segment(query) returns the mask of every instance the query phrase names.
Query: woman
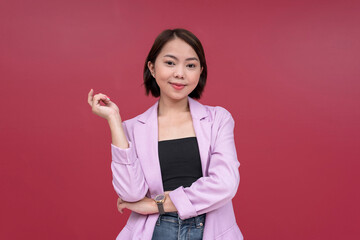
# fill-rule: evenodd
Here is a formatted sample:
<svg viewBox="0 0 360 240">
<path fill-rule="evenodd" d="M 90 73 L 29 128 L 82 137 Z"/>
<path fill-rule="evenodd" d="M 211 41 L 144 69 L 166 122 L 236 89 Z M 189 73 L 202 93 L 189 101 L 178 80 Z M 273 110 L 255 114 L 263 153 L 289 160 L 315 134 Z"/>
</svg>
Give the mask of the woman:
<svg viewBox="0 0 360 240">
<path fill-rule="evenodd" d="M 118 208 L 121 213 L 125 207 L 132 211 L 126 225 L 116 239 L 166 240 L 177 239 L 201 239 L 208 240 L 221 239 L 228 240 L 243 239 L 236 222 L 231 199 L 236 194 L 240 178 L 238 170 L 239 164 L 236 153 L 233 131 L 234 121 L 230 113 L 225 108 L 203 105 L 194 99 L 200 98 L 206 84 L 207 68 L 203 47 L 195 35 L 184 29 L 164 30 L 156 39 L 145 62 L 144 71 L 144 82 L 147 96 L 150 92 L 155 97 L 159 97 L 158 101 L 144 113 L 123 122 L 120 116 L 118 106 L 102 93 L 93 95 L 92 88 L 88 95 L 88 101 L 94 113 L 108 120 L 111 131 L 112 141 L 111 147 L 112 159 L 113 186 L 119 196 Z"/>
</svg>

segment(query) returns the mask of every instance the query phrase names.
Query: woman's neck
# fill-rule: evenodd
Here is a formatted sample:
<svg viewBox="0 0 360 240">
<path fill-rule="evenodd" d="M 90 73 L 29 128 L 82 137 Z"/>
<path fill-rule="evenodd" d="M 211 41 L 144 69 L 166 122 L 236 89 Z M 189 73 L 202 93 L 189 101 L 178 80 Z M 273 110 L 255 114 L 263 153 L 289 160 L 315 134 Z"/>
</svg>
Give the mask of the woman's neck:
<svg viewBox="0 0 360 240">
<path fill-rule="evenodd" d="M 160 97 L 158 107 L 158 116 L 175 116 L 179 114 L 180 113 L 189 112 L 188 98 L 187 97 L 183 99 L 179 100 L 174 100 L 164 97 Z"/>
</svg>

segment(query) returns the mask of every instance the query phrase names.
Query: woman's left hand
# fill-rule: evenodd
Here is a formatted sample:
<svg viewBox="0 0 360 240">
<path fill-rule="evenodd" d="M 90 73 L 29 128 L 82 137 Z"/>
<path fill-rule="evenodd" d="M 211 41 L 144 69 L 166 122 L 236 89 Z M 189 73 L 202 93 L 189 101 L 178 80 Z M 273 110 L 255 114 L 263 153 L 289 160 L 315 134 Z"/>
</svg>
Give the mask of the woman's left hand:
<svg viewBox="0 0 360 240">
<path fill-rule="evenodd" d="M 136 202 L 128 202 L 124 201 L 120 198 L 118 198 L 117 202 L 117 206 L 120 213 L 123 213 L 123 209 L 126 208 L 134 212 L 136 212 L 143 215 L 153 214 L 158 212 L 158 210 L 156 204 L 153 199 L 145 197 L 141 200 Z"/>
</svg>

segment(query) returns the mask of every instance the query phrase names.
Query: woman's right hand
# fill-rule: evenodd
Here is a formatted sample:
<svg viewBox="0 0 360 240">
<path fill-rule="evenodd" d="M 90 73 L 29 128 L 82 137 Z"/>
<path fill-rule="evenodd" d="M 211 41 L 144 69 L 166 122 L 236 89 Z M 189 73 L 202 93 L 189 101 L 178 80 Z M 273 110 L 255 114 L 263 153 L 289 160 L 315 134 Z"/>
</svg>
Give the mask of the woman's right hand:
<svg viewBox="0 0 360 240">
<path fill-rule="evenodd" d="M 120 117 L 119 109 L 117 105 L 113 102 L 104 94 L 100 93 L 93 96 L 93 90 L 92 88 L 88 94 L 88 102 L 92 109 L 92 112 L 97 115 L 106 119 L 109 121 L 111 117 L 116 116 Z M 100 101 L 101 101 L 106 105 L 100 105 Z"/>
</svg>

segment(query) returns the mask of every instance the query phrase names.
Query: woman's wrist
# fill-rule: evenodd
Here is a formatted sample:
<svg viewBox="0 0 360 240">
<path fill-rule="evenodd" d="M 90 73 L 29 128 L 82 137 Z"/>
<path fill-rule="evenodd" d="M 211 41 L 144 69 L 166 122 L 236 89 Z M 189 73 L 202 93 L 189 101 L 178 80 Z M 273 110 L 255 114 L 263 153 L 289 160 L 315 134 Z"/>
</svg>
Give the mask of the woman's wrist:
<svg viewBox="0 0 360 240">
<path fill-rule="evenodd" d="M 172 191 L 166 191 L 165 193 L 164 191 L 165 197 L 164 208 L 165 212 L 177 212 L 177 209 L 173 203 L 169 195 L 169 193 Z"/>
<path fill-rule="evenodd" d="M 121 126 L 122 121 L 120 115 L 118 114 L 113 114 L 109 116 L 108 119 L 107 119 L 110 126 Z"/>
<path fill-rule="evenodd" d="M 112 144 L 118 147 L 123 149 L 127 149 L 129 146 L 129 144 L 125 135 L 125 133 L 122 124 L 121 118 L 119 114 L 114 114 L 116 115 L 111 115 L 108 119 L 108 121 L 110 128 L 112 140 Z"/>
<path fill-rule="evenodd" d="M 153 200 L 149 203 L 152 210 L 152 213 L 149 214 L 158 213 L 159 213 L 159 211 L 158 207 L 156 203 L 153 199 L 150 200 Z"/>
</svg>

